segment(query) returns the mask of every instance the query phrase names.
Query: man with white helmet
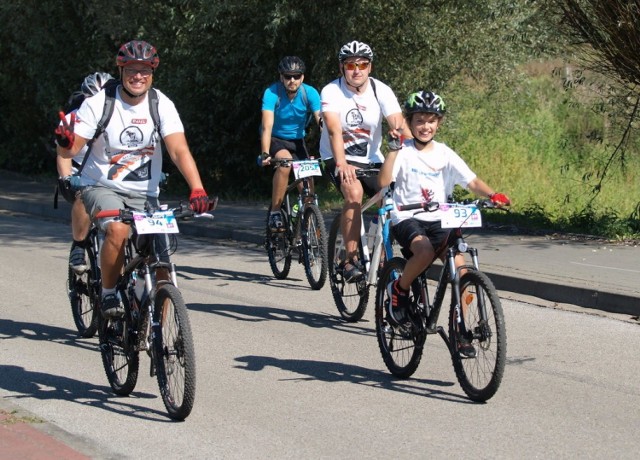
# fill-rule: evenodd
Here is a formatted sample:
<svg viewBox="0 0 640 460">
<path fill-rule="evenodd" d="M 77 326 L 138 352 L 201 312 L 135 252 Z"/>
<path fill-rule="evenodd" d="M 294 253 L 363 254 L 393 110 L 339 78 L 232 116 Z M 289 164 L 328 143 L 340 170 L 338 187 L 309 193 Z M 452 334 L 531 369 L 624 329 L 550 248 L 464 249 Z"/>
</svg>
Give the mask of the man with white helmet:
<svg viewBox="0 0 640 460">
<path fill-rule="evenodd" d="M 360 168 L 379 168 L 385 159 L 380 151 L 382 136 L 382 116 L 386 118 L 390 128 L 390 135 L 395 138 L 400 138 L 403 122 L 402 111 L 395 95 L 389 86 L 370 76 L 374 54 L 368 44 L 357 41 L 352 41 L 341 47 L 338 56 L 341 76 L 324 87 L 321 92 L 322 114 L 324 125 L 320 142 L 320 152 L 328 173 L 336 186 L 343 193 L 344 201 L 341 219 L 341 232 L 344 237 L 347 254 L 343 269 L 343 275 L 346 280 L 354 280 L 363 275 L 355 259 L 357 252 L 357 242 L 360 234 L 361 222 L 361 202 L 365 192 L 371 197 L 378 189 L 376 178 L 356 179 L 356 170 Z"/>
</svg>

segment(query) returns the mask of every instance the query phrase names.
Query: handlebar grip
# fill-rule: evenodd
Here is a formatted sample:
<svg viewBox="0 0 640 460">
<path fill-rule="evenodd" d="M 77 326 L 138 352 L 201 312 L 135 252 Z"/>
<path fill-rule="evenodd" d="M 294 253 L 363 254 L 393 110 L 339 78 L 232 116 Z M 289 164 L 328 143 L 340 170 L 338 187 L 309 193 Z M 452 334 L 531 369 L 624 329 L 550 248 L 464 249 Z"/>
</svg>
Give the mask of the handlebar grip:
<svg viewBox="0 0 640 460">
<path fill-rule="evenodd" d="M 420 203 L 415 203 L 404 205 L 397 205 L 397 209 L 400 211 L 407 211 L 412 210 L 421 209 L 428 212 L 433 212 L 439 209 L 440 204 L 437 202 L 424 202 Z"/>
</svg>

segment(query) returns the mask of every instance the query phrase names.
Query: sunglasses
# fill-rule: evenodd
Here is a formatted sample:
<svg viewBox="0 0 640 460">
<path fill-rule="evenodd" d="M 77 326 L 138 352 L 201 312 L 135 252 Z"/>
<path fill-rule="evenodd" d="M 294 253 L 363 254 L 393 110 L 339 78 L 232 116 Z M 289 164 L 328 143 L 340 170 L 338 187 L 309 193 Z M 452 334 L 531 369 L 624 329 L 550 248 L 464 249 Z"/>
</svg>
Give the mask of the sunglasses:
<svg viewBox="0 0 640 460">
<path fill-rule="evenodd" d="M 370 66 L 370 62 L 345 62 L 344 65 L 345 69 L 351 71 L 355 70 L 356 68 L 361 71 L 366 69 Z"/>
<path fill-rule="evenodd" d="M 129 76 L 134 76 L 138 74 L 138 73 L 143 77 L 147 77 L 153 74 L 153 70 L 150 68 L 140 69 L 124 67 L 124 73 Z"/>
<path fill-rule="evenodd" d="M 287 75 L 283 74 L 282 77 L 286 80 L 292 80 L 290 79 L 296 80 L 300 80 L 302 76 L 302 74 Z"/>
</svg>

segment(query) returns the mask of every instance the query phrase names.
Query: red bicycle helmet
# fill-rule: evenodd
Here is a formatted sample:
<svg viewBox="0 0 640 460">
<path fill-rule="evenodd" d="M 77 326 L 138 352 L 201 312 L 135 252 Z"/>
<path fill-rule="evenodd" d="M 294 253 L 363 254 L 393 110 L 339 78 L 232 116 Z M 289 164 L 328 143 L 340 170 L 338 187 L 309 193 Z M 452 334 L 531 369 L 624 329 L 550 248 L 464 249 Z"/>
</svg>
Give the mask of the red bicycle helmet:
<svg viewBox="0 0 640 460">
<path fill-rule="evenodd" d="M 159 64 L 159 57 L 156 48 L 147 42 L 138 40 L 132 40 L 122 45 L 119 50 L 117 56 L 117 64 L 120 68 L 136 62 L 147 64 L 153 69 L 157 68 Z"/>
</svg>

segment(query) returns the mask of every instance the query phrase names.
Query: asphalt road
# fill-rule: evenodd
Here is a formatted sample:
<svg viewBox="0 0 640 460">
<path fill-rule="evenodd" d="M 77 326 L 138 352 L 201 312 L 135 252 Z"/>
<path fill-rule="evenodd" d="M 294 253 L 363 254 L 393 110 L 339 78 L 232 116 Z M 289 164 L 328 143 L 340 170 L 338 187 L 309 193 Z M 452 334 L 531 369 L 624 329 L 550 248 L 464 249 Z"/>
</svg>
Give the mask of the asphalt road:
<svg viewBox="0 0 640 460">
<path fill-rule="evenodd" d="M 328 287 L 316 292 L 309 290 L 301 266 L 294 265 L 290 280 L 278 281 L 271 276 L 265 254 L 251 246 L 213 244 L 209 241 L 183 238 L 174 260 L 178 265 L 180 286 L 189 307 L 197 354 L 197 394 L 193 413 L 185 422 L 176 423 L 167 418 L 155 381 L 144 372 L 150 362 L 143 356 L 138 386 L 131 397 L 117 397 L 110 392 L 94 339 L 77 339 L 64 289 L 68 244 L 68 226 L 34 217 L 16 216 L 1 212 L 0 221 L 0 402 L 18 406 L 65 431 L 70 445 L 94 458 L 446 458 L 636 458 L 640 445 L 637 429 L 640 424 L 639 364 L 640 330 L 636 322 L 559 308 L 546 308 L 534 299 L 503 298 L 508 338 L 508 359 L 503 383 L 496 396 L 485 404 L 470 403 L 458 385 L 444 343 L 435 336 L 428 340 L 421 366 L 411 380 L 396 380 L 386 371 L 377 347 L 371 305 L 362 323 L 348 324 L 339 320 Z"/>
</svg>

